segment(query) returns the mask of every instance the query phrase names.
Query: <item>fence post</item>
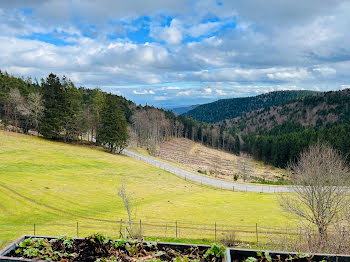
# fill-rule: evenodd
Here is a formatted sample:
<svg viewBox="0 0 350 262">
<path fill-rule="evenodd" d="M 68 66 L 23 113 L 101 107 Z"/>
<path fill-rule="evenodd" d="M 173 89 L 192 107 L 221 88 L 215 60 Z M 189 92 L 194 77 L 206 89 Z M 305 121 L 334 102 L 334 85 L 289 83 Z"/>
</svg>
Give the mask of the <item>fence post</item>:
<svg viewBox="0 0 350 262">
<path fill-rule="evenodd" d="M 36 234 L 36 226 L 34 222 L 34 237 Z"/>
<path fill-rule="evenodd" d="M 258 235 L 258 225 L 256 222 L 256 234 L 257 246 L 259 244 Z"/>
<path fill-rule="evenodd" d="M 142 235 L 142 223 L 140 218 L 140 235 Z"/>
<path fill-rule="evenodd" d="M 217 230 L 216 225 L 216 220 L 215 223 L 215 230 L 214 228 L 215 236 L 215 243 L 216 241 Z"/>
<path fill-rule="evenodd" d="M 176 239 L 178 235 L 177 232 L 177 220 L 176 222 Z"/>
<path fill-rule="evenodd" d="M 79 238 L 79 225 L 77 221 L 76 225 L 77 229 L 77 238 Z"/>
<path fill-rule="evenodd" d="M 121 218 L 120 223 L 120 237 L 123 237 L 122 232 L 122 226 L 123 222 Z"/>
</svg>

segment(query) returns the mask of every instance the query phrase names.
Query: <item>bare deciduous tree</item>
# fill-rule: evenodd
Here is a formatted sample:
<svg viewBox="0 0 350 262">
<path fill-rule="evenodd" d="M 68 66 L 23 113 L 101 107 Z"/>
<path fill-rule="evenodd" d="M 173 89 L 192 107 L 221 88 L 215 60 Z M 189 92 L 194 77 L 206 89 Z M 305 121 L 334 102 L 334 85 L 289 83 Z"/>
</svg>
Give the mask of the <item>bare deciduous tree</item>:
<svg viewBox="0 0 350 262">
<path fill-rule="evenodd" d="M 284 209 L 289 212 L 296 215 L 303 220 L 305 220 L 317 227 L 319 235 L 320 246 L 324 246 L 327 240 L 327 229 L 333 224 L 338 222 L 346 215 L 346 211 L 349 204 L 349 171 L 348 167 L 344 159 L 339 152 L 328 145 L 319 143 L 312 145 L 305 151 L 301 153 L 296 163 L 289 164 L 289 169 L 292 173 L 291 177 L 291 181 L 293 185 L 294 194 L 285 194 L 281 196 L 281 204 Z"/>
<path fill-rule="evenodd" d="M 157 155 L 157 149 L 158 145 L 169 138 L 172 134 L 173 126 L 169 119 L 166 119 L 164 112 L 154 109 L 149 109 L 147 110 L 140 110 L 135 112 L 132 117 L 132 126 L 134 135 L 137 139 L 137 145 L 142 147 L 143 146 L 147 148 L 149 152 L 153 155 Z"/>
<path fill-rule="evenodd" d="M 240 168 L 243 181 L 246 182 L 246 180 L 248 180 L 250 176 L 253 172 L 253 171 L 250 165 L 250 160 L 248 156 L 245 156 L 238 159 L 238 161 L 239 168 Z"/>
<path fill-rule="evenodd" d="M 35 130 L 36 131 L 38 132 L 38 136 L 39 134 L 39 123 L 40 119 L 42 116 L 45 108 L 43 104 L 44 102 L 42 96 L 39 92 L 33 92 L 28 95 L 28 105 L 32 119 Z"/>
<path fill-rule="evenodd" d="M 8 98 L 8 102 L 12 110 L 12 119 L 13 123 L 16 128 L 16 132 L 18 132 L 19 124 L 19 120 L 20 116 L 28 117 L 26 116 L 28 116 L 30 112 L 29 111 L 28 106 L 24 98 L 21 94 L 19 90 L 16 88 L 10 90 Z"/>
<path fill-rule="evenodd" d="M 132 228 L 132 214 L 133 210 L 132 199 L 132 193 L 128 193 L 126 188 L 126 184 L 124 181 L 118 191 L 118 196 L 122 199 L 123 203 L 124 206 L 128 214 L 130 233 L 131 235 L 133 231 Z"/>
</svg>

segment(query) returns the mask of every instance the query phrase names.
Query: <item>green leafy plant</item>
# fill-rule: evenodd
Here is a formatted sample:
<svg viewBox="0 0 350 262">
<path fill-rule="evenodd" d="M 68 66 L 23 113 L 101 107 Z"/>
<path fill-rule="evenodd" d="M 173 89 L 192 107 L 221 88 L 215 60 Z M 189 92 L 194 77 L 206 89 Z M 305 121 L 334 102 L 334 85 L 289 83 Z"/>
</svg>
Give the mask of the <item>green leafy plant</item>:
<svg viewBox="0 0 350 262">
<path fill-rule="evenodd" d="M 96 233 L 94 233 L 96 234 L 92 236 L 97 239 L 100 244 L 105 244 L 109 242 L 109 238 L 105 235 L 98 232 Z"/>
<path fill-rule="evenodd" d="M 72 248 L 74 239 L 72 238 L 74 237 L 69 237 L 66 235 L 61 236 L 58 240 L 61 240 L 63 244 L 64 247 L 67 248 Z"/>
<path fill-rule="evenodd" d="M 118 239 L 120 240 L 112 241 L 112 245 L 116 248 L 122 247 L 126 247 L 125 246 L 127 242 L 127 240 L 125 239 Z"/>
<path fill-rule="evenodd" d="M 213 243 L 212 245 L 211 243 L 210 249 L 207 250 L 203 257 L 206 258 L 210 255 L 214 256 L 215 257 L 220 258 L 224 256 L 226 251 L 225 247 L 219 244 Z"/>
<path fill-rule="evenodd" d="M 245 259 L 245 262 L 254 262 L 258 261 L 258 259 L 254 257 L 247 257 L 249 258 Z"/>
</svg>

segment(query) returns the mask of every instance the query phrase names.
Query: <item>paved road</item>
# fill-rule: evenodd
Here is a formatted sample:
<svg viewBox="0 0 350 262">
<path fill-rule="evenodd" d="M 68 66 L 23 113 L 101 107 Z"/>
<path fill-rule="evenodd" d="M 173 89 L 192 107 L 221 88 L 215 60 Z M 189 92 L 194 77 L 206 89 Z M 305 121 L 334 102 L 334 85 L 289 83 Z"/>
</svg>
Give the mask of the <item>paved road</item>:
<svg viewBox="0 0 350 262">
<path fill-rule="evenodd" d="M 175 166 L 140 154 L 132 152 L 128 150 L 124 149 L 122 153 L 127 156 L 137 159 L 174 174 L 181 177 L 194 182 L 211 186 L 224 189 L 241 191 L 256 192 L 270 193 L 291 192 L 291 188 L 280 186 L 257 185 L 251 184 L 247 184 L 225 181 L 196 174 Z"/>
</svg>

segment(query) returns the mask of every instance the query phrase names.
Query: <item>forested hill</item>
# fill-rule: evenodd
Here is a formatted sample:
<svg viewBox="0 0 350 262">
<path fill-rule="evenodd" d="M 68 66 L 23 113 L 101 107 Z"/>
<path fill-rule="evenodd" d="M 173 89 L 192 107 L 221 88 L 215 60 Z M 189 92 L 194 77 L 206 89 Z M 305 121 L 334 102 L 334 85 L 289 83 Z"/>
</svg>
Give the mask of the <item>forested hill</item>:
<svg viewBox="0 0 350 262">
<path fill-rule="evenodd" d="M 290 122 L 305 127 L 314 127 L 316 128 L 329 127 L 335 124 L 350 124 L 350 110 L 349 106 L 350 100 L 350 89 L 346 89 L 339 91 L 332 91 L 309 96 L 283 104 L 264 108 L 246 113 L 239 117 L 229 120 L 224 121 L 219 125 L 227 127 L 234 127 L 238 129 L 241 134 L 250 134 L 254 133 L 259 134 L 263 134 L 267 133 L 286 122 Z"/>
<path fill-rule="evenodd" d="M 328 143 L 341 152 L 350 161 L 350 88 L 345 90 L 328 92 L 302 98 L 298 100 L 283 105 L 275 106 L 246 113 L 239 117 L 229 120 L 223 121 L 217 124 L 222 130 L 230 130 L 231 134 L 235 134 L 242 139 L 241 150 L 247 152 L 256 159 L 281 167 L 285 167 L 289 161 L 295 161 L 299 153 L 305 149 L 309 145 L 318 141 L 323 141 Z"/>
<path fill-rule="evenodd" d="M 281 103 L 303 97 L 312 95 L 318 92 L 310 91 L 298 90 L 296 91 L 277 91 L 251 97 L 247 97 L 226 99 L 219 100 L 212 103 L 204 104 L 197 107 L 183 114 L 185 116 L 190 117 L 196 120 L 201 122 L 214 123 L 227 119 L 231 119 L 240 116 L 245 112 L 249 112 L 255 110 L 281 104 Z"/>
</svg>

